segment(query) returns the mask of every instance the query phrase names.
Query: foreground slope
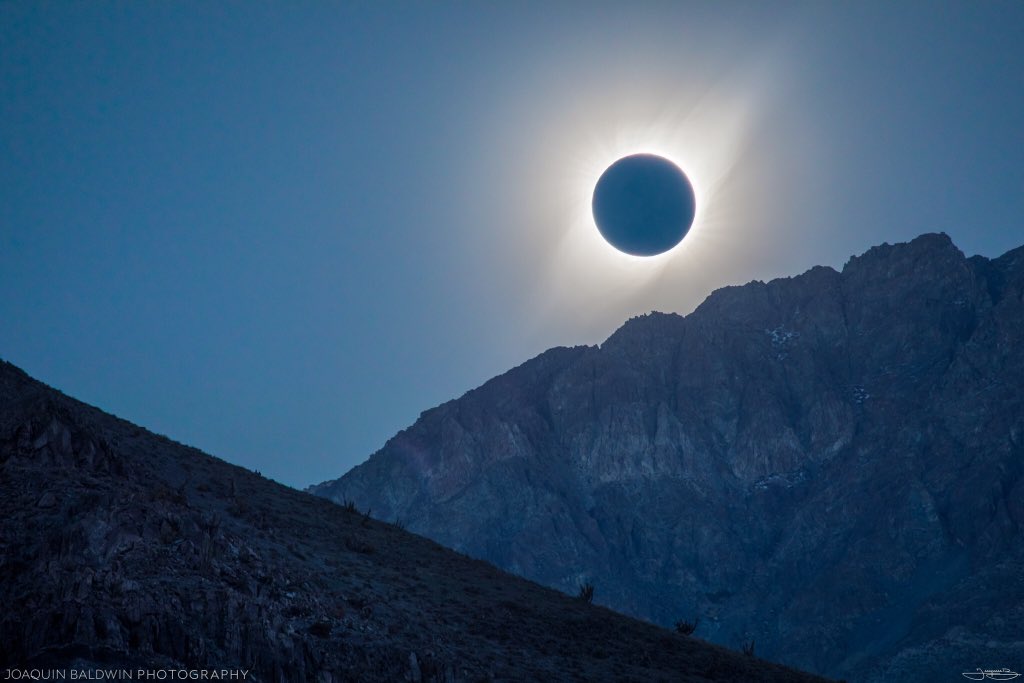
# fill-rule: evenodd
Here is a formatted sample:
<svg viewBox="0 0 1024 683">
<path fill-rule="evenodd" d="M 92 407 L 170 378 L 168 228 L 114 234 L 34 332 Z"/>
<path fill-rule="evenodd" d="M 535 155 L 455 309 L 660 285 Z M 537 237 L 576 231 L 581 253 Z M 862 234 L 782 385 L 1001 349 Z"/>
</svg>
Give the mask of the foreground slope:
<svg viewBox="0 0 1024 683">
<path fill-rule="evenodd" d="M 10 364 L 0 362 L 0 595 L 0 667 L 244 668 L 252 671 L 248 680 L 281 681 L 673 680 L 811 681 L 815 678 L 675 634 L 546 589 L 440 547 L 433 542 L 313 496 L 292 490 L 81 404 L 33 380 Z"/>
<path fill-rule="evenodd" d="M 663 624 L 701 616 L 699 635 L 735 647 L 752 638 L 763 655 L 806 669 L 864 681 L 933 681 L 979 667 L 1021 666 L 1024 657 L 1024 423 L 1024 247 L 996 259 L 966 258 L 945 235 L 930 234 L 905 244 L 883 245 L 851 259 L 841 272 L 819 266 L 797 277 L 718 290 L 689 316 L 654 314 L 631 320 L 599 347 L 555 348 L 422 417 L 343 478 L 311 488 L 320 495 L 372 507 L 384 519 L 402 519 L 411 530 L 545 584 L 569 591 L 585 578 L 596 583 L 598 602 Z"/>
</svg>

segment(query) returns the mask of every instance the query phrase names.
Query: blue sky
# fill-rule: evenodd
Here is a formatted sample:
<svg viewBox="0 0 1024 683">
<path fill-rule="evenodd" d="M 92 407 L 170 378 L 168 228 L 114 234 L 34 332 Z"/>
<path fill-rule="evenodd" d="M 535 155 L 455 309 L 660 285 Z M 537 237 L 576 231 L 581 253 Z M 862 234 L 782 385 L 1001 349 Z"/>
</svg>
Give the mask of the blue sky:
<svg viewBox="0 0 1024 683">
<path fill-rule="evenodd" d="M 0 355 L 56 388 L 145 426 L 297 487 L 341 475 L 428 408 L 460 394 L 551 346 L 599 343 L 628 317 L 656 309 L 688 313 L 715 287 L 799 273 L 819 263 L 840 267 L 851 254 L 928 231 L 946 231 L 966 253 L 995 256 L 1024 241 L 1024 3 L 415 3 L 9 2 L 0 4 Z M 650 260 L 621 258 L 596 241 L 584 207 L 595 175 L 619 154 L 662 151 L 687 171 L 698 193 L 698 223 L 678 250 Z"/>
</svg>

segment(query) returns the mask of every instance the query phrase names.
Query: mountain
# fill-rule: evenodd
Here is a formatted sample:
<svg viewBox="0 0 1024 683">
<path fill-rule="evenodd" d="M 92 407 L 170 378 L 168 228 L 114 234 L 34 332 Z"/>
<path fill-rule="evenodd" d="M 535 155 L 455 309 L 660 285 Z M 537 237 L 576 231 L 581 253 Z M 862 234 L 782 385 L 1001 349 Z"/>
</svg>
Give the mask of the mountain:
<svg viewBox="0 0 1024 683">
<path fill-rule="evenodd" d="M 213 671 L 244 670 L 248 681 L 621 681 L 811 681 L 822 680 L 632 619 L 521 579 L 357 511 L 283 486 L 147 431 L 67 397 L 0 360 L 0 638 L 0 664 L 6 678 L 50 678 L 58 668 L 71 681 L 71 670 L 93 679 L 146 669 L 161 680 L 194 680 Z"/>
<path fill-rule="evenodd" d="M 586 579 L 596 585 L 596 602 L 660 624 L 701 617 L 698 636 L 733 646 L 752 639 L 767 658 L 823 674 L 863 681 L 937 681 L 974 669 L 1024 665 L 1024 303 L 1024 247 L 997 258 L 965 257 L 945 234 L 926 234 L 908 243 L 877 246 L 837 270 L 818 266 L 799 276 L 720 289 L 686 317 L 655 313 L 630 320 L 598 347 L 555 348 L 431 411 L 342 478 L 310 489 L 335 501 L 348 500 L 448 546 L 549 586 L 568 591 Z"/>
</svg>

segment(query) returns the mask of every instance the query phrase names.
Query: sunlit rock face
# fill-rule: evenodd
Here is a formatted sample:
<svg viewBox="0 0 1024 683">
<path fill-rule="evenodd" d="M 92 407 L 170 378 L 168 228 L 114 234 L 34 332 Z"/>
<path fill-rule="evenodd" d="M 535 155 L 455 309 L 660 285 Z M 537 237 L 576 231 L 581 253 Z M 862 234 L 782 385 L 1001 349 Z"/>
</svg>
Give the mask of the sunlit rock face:
<svg viewBox="0 0 1024 683">
<path fill-rule="evenodd" d="M 876 246 L 838 271 L 820 266 L 796 277 L 721 289 L 688 316 L 653 314 L 630 320 L 599 347 L 554 348 L 452 402 L 434 408 L 343 478 L 312 488 L 318 494 L 372 508 L 376 517 L 402 520 L 410 529 L 549 585 L 571 591 L 583 578 L 595 582 L 596 601 L 663 624 L 701 616 L 697 635 L 733 646 L 754 639 L 759 654 L 818 672 L 859 680 L 939 680 L 964 670 L 1024 660 L 1024 478 L 1024 247 L 996 259 L 966 258 L 945 235 L 929 234 L 905 244 Z"/>
</svg>

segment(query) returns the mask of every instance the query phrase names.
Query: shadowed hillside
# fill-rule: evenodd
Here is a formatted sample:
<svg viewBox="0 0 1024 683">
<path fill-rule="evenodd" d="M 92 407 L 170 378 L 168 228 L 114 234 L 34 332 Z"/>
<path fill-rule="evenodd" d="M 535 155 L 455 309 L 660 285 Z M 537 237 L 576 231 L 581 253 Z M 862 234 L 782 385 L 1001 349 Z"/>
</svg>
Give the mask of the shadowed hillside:
<svg viewBox="0 0 1024 683">
<path fill-rule="evenodd" d="M 245 668 L 258 681 L 810 681 L 818 679 L 658 628 L 523 580 L 356 511 L 283 486 L 86 406 L 34 381 L 12 365 L 0 362 L 0 594 L 5 607 L 0 622 L 0 667 L 62 667 Z"/>
</svg>

